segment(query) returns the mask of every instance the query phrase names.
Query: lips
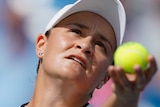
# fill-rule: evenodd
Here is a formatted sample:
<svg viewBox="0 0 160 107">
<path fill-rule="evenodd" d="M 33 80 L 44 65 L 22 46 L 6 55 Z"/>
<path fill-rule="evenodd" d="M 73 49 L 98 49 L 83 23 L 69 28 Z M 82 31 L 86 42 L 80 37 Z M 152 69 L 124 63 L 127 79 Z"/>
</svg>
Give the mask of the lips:
<svg viewBox="0 0 160 107">
<path fill-rule="evenodd" d="M 86 68 L 86 62 L 85 58 L 82 57 L 78 55 L 71 55 L 67 57 L 67 58 L 75 61 L 81 65 L 85 70 Z"/>
</svg>

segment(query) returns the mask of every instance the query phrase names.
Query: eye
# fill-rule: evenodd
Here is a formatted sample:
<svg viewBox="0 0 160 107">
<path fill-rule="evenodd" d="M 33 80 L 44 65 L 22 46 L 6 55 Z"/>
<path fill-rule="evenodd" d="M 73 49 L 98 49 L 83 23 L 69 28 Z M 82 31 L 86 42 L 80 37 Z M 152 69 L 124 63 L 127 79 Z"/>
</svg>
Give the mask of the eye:
<svg viewBox="0 0 160 107">
<path fill-rule="evenodd" d="M 75 33 L 79 35 L 83 34 L 82 33 L 79 29 L 71 29 L 71 32 Z"/>
<path fill-rule="evenodd" d="M 102 42 L 98 41 L 97 40 L 96 45 L 98 45 L 102 50 L 103 48 L 103 50 L 106 54 L 106 48 L 104 44 Z"/>
</svg>

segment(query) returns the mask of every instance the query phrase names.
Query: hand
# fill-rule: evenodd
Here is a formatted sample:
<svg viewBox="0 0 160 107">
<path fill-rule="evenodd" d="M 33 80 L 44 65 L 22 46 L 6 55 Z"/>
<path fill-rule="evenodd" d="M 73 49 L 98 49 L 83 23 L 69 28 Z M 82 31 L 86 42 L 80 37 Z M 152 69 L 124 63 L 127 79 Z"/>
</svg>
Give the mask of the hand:
<svg viewBox="0 0 160 107">
<path fill-rule="evenodd" d="M 108 69 L 113 82 L 113 92 L 119 100 L 124 101 L 137 101 L 139 97 L 140 92 L 145 88 L 148 83 L 149 83 L 156 72 L 157 71 L 157 67 L 156 62 L 154 57 L 150 55 L 148 58 L 149 62 L 149 65 L 147 69 L 143 71 L 138 64 L 134 66 L 135 74 L 125 74 L 121 67 L 117 66 L 110 66 Z"/>
</svg>

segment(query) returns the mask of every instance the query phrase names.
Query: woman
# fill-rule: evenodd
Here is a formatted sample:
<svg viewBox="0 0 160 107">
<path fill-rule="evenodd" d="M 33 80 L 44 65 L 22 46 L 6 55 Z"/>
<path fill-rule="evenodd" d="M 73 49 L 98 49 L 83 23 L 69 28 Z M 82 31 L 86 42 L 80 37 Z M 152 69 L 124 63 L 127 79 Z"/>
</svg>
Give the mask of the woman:
<svg viewBox="0 0 160 107">
<path fill-rule="evenodd" d="M 154 58 L 150 56 L 150 67 L 146 71 L 146 73 L 150 73 L 150 77 L 146 77 L 145 73 L 143 73 L 138 66 L 135 67 L 137 79 L 134 81 L 130 81 L 128 77 L 123 73 L 121 67 L 111 66 L 113 60 L 113 56 L 114 52 L 121 42 L 123 37 L 125 25 L 125 14 L 123 8 L 121 4 L 118 0 L 81 0 L 69 6 L 64 8 L 54 16 L 48 25 L 44 33 L 38 36 L 36 42 L 36 53 L 39 60 L 38 72 L 37 76 L 35 89 L 34 94 L 30 102 L 21 106 L 22 107 L 82 107 L 87 106 L 90 99 L 95 88 L 101 88 L 102 85 L 106 83 L 111 76 L 114 82 L 113 94 L 111 96 L 104 105 L 106 107 L 125 107 L 130 106 L 136 107 L 138 102 L 138 97 L 141 90 L 146 85 L 153 75 L 156 70 L 156 66 Z M 134 90 L 134 96 L 132 93 Z"/>
</svg>

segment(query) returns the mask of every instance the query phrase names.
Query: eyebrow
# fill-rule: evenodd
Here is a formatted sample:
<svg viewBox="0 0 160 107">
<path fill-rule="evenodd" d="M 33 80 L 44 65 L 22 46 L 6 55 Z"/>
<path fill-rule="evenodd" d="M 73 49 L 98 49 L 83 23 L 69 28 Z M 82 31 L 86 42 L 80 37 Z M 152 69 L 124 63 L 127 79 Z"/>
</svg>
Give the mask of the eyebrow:
<svg viewBox="0 0 160 107">
<path fill-rule="evenodd" d="M 66 25 L 75 25 L 83 29 L 89 29 L 89 27 L 83 24 L 75 23 L 70 23 Z"/>
<path fill-rule="evenodd" d="M 110 41 L 103 35 L 99 32 L 97 34 L 100 39 L 106 42 L 110 45 L 111 49 L 113 49 L 113 46 L 112 46 Z M 83 29 L 89 29 L 89 27 L 83 24 L 75 23 L 70 23 L 66 25 L 75 25 Z"/>
</svg>

